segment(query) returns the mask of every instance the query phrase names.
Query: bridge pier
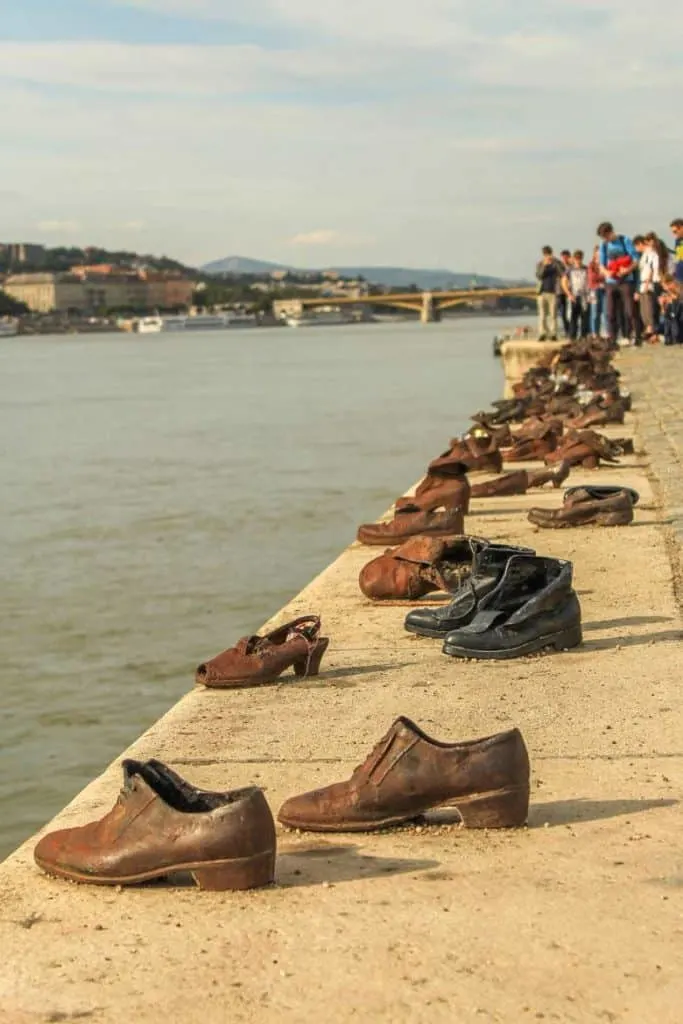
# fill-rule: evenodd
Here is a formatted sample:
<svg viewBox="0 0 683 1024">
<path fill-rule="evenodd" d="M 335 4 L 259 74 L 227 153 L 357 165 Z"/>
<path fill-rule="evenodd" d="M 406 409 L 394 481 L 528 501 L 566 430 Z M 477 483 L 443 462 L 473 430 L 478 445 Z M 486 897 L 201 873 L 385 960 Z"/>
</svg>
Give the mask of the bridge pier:
<svg viewBox="0 0 683 1024">
<path fill-rule="evenodd" d="M 422 299 L 422 307 L 420 316 L 420 320 L 422 324 L 434 323 L 437 318 L 433 297 L 431 292 L 424 292 Z"/>
</svg>

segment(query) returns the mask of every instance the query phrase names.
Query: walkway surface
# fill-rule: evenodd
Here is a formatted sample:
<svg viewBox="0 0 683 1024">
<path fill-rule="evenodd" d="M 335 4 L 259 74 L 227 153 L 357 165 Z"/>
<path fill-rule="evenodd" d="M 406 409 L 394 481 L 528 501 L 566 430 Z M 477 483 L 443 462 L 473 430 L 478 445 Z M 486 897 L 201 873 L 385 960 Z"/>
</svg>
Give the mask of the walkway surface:
<svg viewBox="0 0 683 1024">
<path fill-rule="evenodd" d="M 357 591 L 357 573 L 372 553 L 354 544 L 273 621 L 319 611 L 333 642 L 321 678 L 229 694 L 193 690 L 127 753 L 137 757 L 159 756 L 204 788 L 226 788 L 254 782 L 263 785 L 275 810 L 287 795 L 347 776 L 399 714 L 407 714 L 438 739 L 467 739 L 518 724 L 528 741 L 534 773 L 529 828 L 512 832 L 468 832 L 448 823 L 352 837 L 281 834 L 277 886 L 247 894 L 216 893 L 160 885 L 118 890 L 73 885 L 44 877 L 32 866 L 30 841 L 0 867 L 0 1020 L 5 1024 L 92 1020 L 94 1024 L 238 1024 L 242 1022 L 503 1022 L 546 1021 L 680 1024 L 683 999 L 683 691 L 681 687 L 681 625 L 668 554 L 675 536 L 662 517 L 642 453 L 614 468 L 571 477 L 634 485 L 643 495 L 632 528 L 537 533 L 523 515 L 532 504 L 556 505 L 554 493 L 477 502 L 469 532 L 532 545 L 543 553 L 571 558 L 584 615 L 585 645 L 571 653 L 506 663 L 460 663 L 442 656 L 438 642 L 413 638 L 402 631 L 403 608 L 370 606 Z M 659 475 L 675 477 L 667 469 L 682 440 L 680 353 L 659 350 L 628 354 L 623 363 Z M 111 807 L 119 790 L 120 768 L 115 764 L 56 819 L 60 825 L 83 822 Z M 674 516 L 683 518 L 683 494 L 678 494 Z M 676 496 L 680 478 L 662 493 Z"/>
</svg>

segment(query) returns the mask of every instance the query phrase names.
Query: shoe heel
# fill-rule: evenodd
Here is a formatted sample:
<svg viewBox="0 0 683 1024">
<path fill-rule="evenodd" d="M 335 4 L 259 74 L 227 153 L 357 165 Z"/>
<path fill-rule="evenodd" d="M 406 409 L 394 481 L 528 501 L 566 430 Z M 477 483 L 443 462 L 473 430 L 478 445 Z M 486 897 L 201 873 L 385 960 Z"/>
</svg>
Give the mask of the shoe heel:
<svg viewBox="0 0 683 1024">
<path fill-rule="evenodd" d="M 598 457 L 594 456 L 588 456 L 583 460 L 581 464 L 583 469 L 597 469 L 599 465 L 599 461 Z"/>
<path fill-rule="evenodd" d="M 316 643 L 308 656 L 301 659 L 294 663 L 294 671 L 297 677 L 313 676 L 317 676 L 319 673 L 321 661 L 329 646 L 329 638 L 321 637 Z"/>
<path fill-rule="evenodd" d="M 563 631 L 554 637 L 551 645 L 555 650 L 560 651 L 576 647 L 581 645 L 583 638 L 581 624 Z"/>
<path fill-rule="evenodd" d="M 193 869 L 191 873 L 198 887 L 203 890 L 210 891 L 244 890 L 266 886 L 274 882 L 275 872 L 275 851 L 273 850 L 248 858 L 210 863 L 200 868 Z"/>
<path fill-rule="evenodd" d="M 489 829 L 522 827 L 528 819 L 529 799 L 529 787 L 516 787 L 497 791 L 463 801 L 454 801 L 452 805 L 459 813 L 462 819 L 463 827 L 471 829 Z"/>
</svg>

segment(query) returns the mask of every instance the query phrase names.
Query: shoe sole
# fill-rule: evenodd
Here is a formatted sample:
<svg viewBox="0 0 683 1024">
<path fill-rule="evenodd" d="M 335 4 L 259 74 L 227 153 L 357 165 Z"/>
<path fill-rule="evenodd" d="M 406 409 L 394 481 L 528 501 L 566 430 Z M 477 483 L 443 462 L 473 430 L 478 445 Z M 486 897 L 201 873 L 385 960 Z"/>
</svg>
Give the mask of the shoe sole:
<svg viewBox="0 0 683 1024">
<path fill-rule="evenodd" d="M 404 624 L 404 629 L 409 633 L 427 638 L 440 639 L 445 639 L 449 632 L 453 632 L 453 629 L 443 630 L 442 631 L 419 628 Z"/>
<path fill-rule="evenodd" d="M 580 626 L 538 638 L 518 647 L 499 651 L 481 650 L 475 650 L 448 643 L 444 644 L 443 653 L 453 657 L 483 660 L 507 660 L 525 656 L 549 648 L 559 651 L 570 649 L 579 646 L 582 642 L 582 631 Z"/>
<path fill-rule="evenodd" d="M 279 823 L 289 828 L 313 832 L 340 833 L 368 833 L 413 822 L 430 811 L 445 810 L 456 810 L 460 816 L 463 828 L 474 829 L 519 828 L 525 825 L 528 817 L 529 801 L 529 787 L 521 788 L 517 786 L 461 797 L 427 806 L 408 815 L 390 816 L 379 821 L 342 823 L 306 822 L 288 819 L 278 814 Z"/>
<path fill-rule="evenodd" d="M 114 877 L 84 874 L 45 862 L 36 857 L 36 864 L 48 875 L 79 883 L 116 886 L 132 885 L 163 878 L 180 873 L 190 873 L 199 888 L 207 891 L 244 890 L 266 886 L 273 883 L 275 875 L 275 850 L 244 858 L 204 862 L 193 862 L 169 866 L 132 875 Z"/>
</svg>

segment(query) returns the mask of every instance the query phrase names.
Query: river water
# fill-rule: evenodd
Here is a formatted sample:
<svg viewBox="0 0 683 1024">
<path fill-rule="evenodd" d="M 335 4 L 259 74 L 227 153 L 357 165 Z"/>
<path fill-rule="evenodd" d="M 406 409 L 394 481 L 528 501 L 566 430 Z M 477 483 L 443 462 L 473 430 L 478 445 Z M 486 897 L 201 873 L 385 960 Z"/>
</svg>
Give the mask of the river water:
<svg viewBox="0 0 683 1024">
<path fill-rule="evenodd" d="M 6 340 L 0 343 L 0 408 L 3 574 L 0 641 L 2 720 L 0 740 L 0 857 L 48 819 L 192 685 L 194 666 L 258 627 L 352 541 L 357 523 L 376 518 L 468 422 L 468 415 L 502 392 L 502 372 L 491 351 L 492 336 L 504 326 L 499 319 L 454 319 L 438 325 L 403 323 L 327 328 L 251 330 L 143 337 L 106 336 Z"/>
</svg>

